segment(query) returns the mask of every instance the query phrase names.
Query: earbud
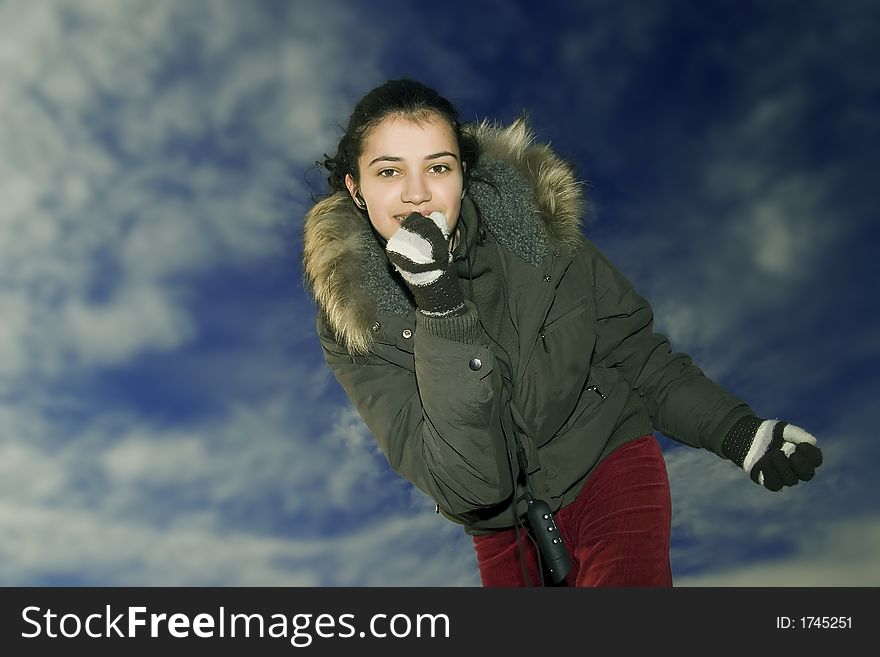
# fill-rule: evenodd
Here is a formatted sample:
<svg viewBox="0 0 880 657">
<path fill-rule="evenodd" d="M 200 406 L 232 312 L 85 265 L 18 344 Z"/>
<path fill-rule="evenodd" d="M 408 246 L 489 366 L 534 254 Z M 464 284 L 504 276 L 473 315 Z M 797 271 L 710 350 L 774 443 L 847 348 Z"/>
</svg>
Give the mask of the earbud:
<svg viewBox="0 0 880 657">
<path fill-rule="evenodd" d="M 366 209 L 366 203 L 359 191 L 356 192 L 354 197 L 355 203 L 358 207 L 362 209 Z"/>
</svg>

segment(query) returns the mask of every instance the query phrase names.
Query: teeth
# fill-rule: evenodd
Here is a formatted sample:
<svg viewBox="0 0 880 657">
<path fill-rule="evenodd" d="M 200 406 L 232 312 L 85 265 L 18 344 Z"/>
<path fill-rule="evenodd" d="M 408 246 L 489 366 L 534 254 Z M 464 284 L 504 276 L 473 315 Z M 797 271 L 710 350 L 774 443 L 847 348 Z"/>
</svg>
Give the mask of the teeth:
<svg viewBox="0 0 880 657">
<path fill-rule="evenodd" d="M 402 221 L 411 214 L 413 213 L 411 212 L 404 215 L 396 215 L 393 217 L 399 221 Z M 418 213 L 424 216 L 429 216 L 429 214 L 428 214 L 420 212 Z"/>
</svg>

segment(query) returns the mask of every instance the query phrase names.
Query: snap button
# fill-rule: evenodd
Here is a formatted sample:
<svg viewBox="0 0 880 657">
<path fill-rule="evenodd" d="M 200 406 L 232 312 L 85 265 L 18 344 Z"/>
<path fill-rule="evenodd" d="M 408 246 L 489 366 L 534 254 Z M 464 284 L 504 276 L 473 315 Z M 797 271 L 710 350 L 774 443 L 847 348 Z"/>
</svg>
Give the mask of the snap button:
<svg viewBox="0 0 880 657">
<path fill-rule="evenodd" d="M 551 280 L 551 276 L 549 275 L 545 275 L 544 277 L 544 281 L 546 282 L 550 282 Z"/>
<path fill-rule="evenodd" d="M 406 339 L 408 339 L 412 337 L 412 332 L 411 330 L 407 328 L 402 331 L 402 337 Z"/>
<path fill-rule="evenodd" d="M 482 363 L 480 359 L 475 357 L 469 361 L 469 368 L 474 371 L 478 370 L 482 367 Z"/>
<path fill-rule="evenodd" d="M 381 327 L 380 323 L 378 321 L 374 322 L 371 328 L 373 332 L 377 332 L 379 331 Z"/>
<path fill-rule="evenodd" d="M 561 253 L 558 249 L 554 254 L 554 257 L 560 257 Z"/>
</svg>

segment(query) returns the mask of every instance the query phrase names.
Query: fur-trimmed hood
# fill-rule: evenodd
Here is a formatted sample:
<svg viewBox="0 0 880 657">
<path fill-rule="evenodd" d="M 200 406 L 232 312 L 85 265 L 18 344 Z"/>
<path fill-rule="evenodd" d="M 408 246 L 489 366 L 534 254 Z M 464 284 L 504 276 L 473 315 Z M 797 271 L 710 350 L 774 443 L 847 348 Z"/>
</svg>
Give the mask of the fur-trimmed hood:
<svg viewBox="0 0 880 657">
<path fill-rule="evenodd" d="M 463 127 L 477 138 L 482 152 L 462 207 L 470 200 L 479 210 L 482 222 L 501 245 L 537 267 L 547 250 L 548 240 L 571 249 L 580 243 L 584 201 L 581 186 L 569 165 L 554 154 L 546 144 L 536 144 L 524 116 L 507 127 L 485 121 Z M 412 302 L 400 279 L 391 270 L 384 252 L 368 222 L 355 207 L 348 192 L 340 191 L 315 204 L 304 219 L 302 264 L 305 283 L 338 341 L 351 353 L 367 353 L 372 341 L 371 327 L 381 312 L 404 316 L 413 310 Z"/>
</svg>

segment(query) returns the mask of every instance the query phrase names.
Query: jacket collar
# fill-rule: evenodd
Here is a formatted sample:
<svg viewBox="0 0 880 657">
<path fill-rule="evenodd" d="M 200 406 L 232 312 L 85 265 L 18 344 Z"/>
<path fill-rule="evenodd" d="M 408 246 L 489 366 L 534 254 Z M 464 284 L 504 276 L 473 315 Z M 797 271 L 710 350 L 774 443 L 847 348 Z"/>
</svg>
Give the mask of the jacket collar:
<svg viewBox="0 0 880 657">
<path fill-rule="evenodd" d="M 537 268 L 552 243 L 572 250 L 580 243 L 584 202 L 581 186 L 569 165 L 553 153 L 547 145 L 534 143 L 534 138 L 523 115 L 507 128 L 485 121 L 464 127 L 480 141 L 481 155 L 462 205 L 462 217 L 472 229 L 479 222 L 489 230 L 501 246 Z M 304 218 L 302 263 L 305 285 L 313 296 L 320 312 L 340 343 L 351 353 L 366 353 L 372 343 L 372 326 L 380 314 L 408 315 L 414 307 L 405 286 L 391 270 L 379 239 L 369 222 L 355 207 L 347 193 L 340 191 L 315 204 Z"/>
</svg>

